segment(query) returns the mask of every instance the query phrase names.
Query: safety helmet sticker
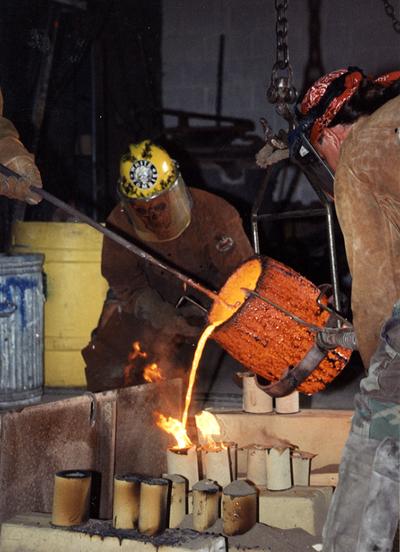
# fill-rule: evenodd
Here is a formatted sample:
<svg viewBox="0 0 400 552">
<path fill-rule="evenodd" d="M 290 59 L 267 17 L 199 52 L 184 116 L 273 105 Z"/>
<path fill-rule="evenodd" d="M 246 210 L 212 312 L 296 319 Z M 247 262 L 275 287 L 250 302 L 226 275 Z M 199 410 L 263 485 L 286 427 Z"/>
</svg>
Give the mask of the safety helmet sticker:
<svg viewBox="0 0 400 552">
<path fill-rule="evenodd" d="M 133 162 L 129 172 L 130 177 L 133 182 L 141 189 L 149 190 L 153 187 L 157 180 L 158 174 L 156 167 L 152 163 L 147 160 L 141 159 L 143 160 L 137 160 Z"/>
</svg>

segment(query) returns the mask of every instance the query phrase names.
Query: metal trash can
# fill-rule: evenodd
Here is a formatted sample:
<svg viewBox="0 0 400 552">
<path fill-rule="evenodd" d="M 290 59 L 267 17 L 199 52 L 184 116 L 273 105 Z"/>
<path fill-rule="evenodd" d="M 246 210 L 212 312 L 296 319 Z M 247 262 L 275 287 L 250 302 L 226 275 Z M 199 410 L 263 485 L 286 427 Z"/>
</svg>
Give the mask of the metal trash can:
<svg viewBox="0 0 400 552">
<path fill-rule="evenodd" d="M 43 303 L 44 303 L 42 270 L 44 258 L 42 254 L 12 255 L 0 254 L 0 409 L 16 408 L 40 401 L 43 391 Z"/>
</svg>

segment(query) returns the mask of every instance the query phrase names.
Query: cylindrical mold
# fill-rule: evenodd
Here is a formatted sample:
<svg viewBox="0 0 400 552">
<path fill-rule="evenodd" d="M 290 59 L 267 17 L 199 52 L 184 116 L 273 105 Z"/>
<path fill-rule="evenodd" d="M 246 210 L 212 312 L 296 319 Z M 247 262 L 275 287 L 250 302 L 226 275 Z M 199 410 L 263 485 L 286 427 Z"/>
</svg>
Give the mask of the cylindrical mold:
<svg viewBox="0 0 400 552">
<path fill-rule="evenodd" d="M 322 292 L 319 288 L 286 265 L 267 257 L 254 257 L 241 264 L 224 284 L 218 294 L 223 301 L 215 301 L 209 312 L 209 323 L 222 322 L 213 332 L 212 337 L 234 358 L 249 370 L 256 373 L 272 383 L 282 379 L 288 372 L 288 368 L 299 364 L 315 344 L 315 337 L 306 326 L 297 321 L 297 317 L 312 325 L 323 326 L 327 323 L 330 314 L 317 304 Z M 315 371 L 297 386 L 298 391 L 308 394 L 312 394 L 323 389 L 343 369 L 351 355 L 351 351 L 341 348 L 330 350 L 316 367 Z"/>
<path fill-rule="evenodd" d="M 178 474 L 188 479 L 189 491 L 199 479 L 198 457 L 196 448 L 195 446 L 184 449 L 177 449 L 173 448 L 167 449 L 167 472 L 173 474 Z"/>
<path fill-rule="evenodd" d="M 192 514 L 193 512 L 193 492 L 190 490 L 187 495 L 187 508 L 188 514 Z"/>
<path fill-rule="evenodd" d="M 141 481 L 140 496 L 140 504 L 138 526 L 139 532 L 150 536 L 155 535 L 165 529 L 167 525 L 167 509 L 169 481 L 163 478 L 149 478 Z"/>
<path fill-rule="evenodd" d="M 284 449 L 272 448 L 267 451 L 267 488 L 270 490 L 284 490 L 288 489 L 292 486 L 290 456 L 290 449 L 288 448 Z"/>
<path fill-rule="evenodd" d="M 231 473 L 231 479 L 234 480 L 237 478 L 238 466 L 238 461 L 237 457 L 238 455 L 238 450 L 237 443 L 233 442 L 227 442 L 224 444 L 228 447 L 230 463 Z"/>
<path fill-rule="evenodd" d="M 309 486 L 310 482 L 311 460 L 316 455 L 302 451 L 293 451 L 291 459 L 292 463 L 292 467 L 293 485 L 305 486 Z"/>
<path fill-rule="evenodd" d="M 256 485 L 263 486 L 267 486 L 267 449 L 265 446 L 255 444 L 255 445 L 248 445 L 247 470 L 247 479 Z"/>
<path fill-rule="evenodd" d="M 171 528 L 177 528 L 183 520 L 187 512 L 187 480 L 182 476 L 175 474 L 167 474 L 162 476 L 171 482 L 171 487 L 169 507 L 169 521 L 168 526 Z"/>
<path fill-rule="evenodd" d="M 248 453 L 247 448 L 246 446 L 242 446 L 237 448 L 237 476 L 242 477 L 246 476 L 247 472 L 247 457 Z"/>
<path fill-rule="evenodd" d="M 273 398 L 257 386 L 257 378 L 256 374 L 249 372 L 243 372 L 238 374 L 242 378 L 243 386 L 242 407 L 245 412 L 254 413 L 268 413 L 273 411 Z"/>
<path fill-rule="evenodd" d="M 229 450 L 228 447 L 215 450 L 209 450 L 205 449 L 202 451 L 203 467 L 203 471 L 205 478 L 217 482 L 222 487 L 227 486 L 232 480 Z"/>
<path fill-rule="evenodd" d="M 290 394 L 286 396 L 277 398 L 275 400 L 275 409 L 276 413 L 282 414 L 286 414 L 295 413 L 299 411 L 299 391 L 295 391 Z"/>
<path fill-rule="evenodd" d="M 207 530 L 210 527 L 217 521 L 219 513 L 219 501 L 220 495 L 219 490 L 219 486 L 213 481 L 206 479 L 198 482 L 193 488 L 193 528 L 200 532 Z"/>
<path fill-rule="evenodd" d="M 101 274 L 101 256 L 103 237 L 100 233 L 86 224 L 77 222 L 35 222 L 17 221 L 13 226 L 13 251 L 17 253 L 26 253 L 39 252 L 45 254 L 44 269 L 48 294 L 44 308 L 44 351 L 45 385 L 49 387 L 86 387 L 85 366 L 81 351 L 88 343 L 90 334 L 97 325 L 108 286 Z M 84 304 L 84 316 L 81 312 Z"/>
<path fill-rule="evenodd" d="M 222 505 L 223 531 L 226 535 L 231 536 L 245 533 L 255 525 L 257 518 L 257 493 L 256 489 L 243 480 L 236 480 L 223 489 Z"/>
<path fill-rule="evenodd" d="M 40 401 L 43 390 L 43 304 L 44 300 L 42 278 L 43 255 L 8 255 L 0 254 L 0 408 L 12 408 L 28 405 Z"/>
<path fill-rule="evenodd" d="M 129 529 L 136 528 L 139 516 L 140 498 L 140 483 L 142 478 L 135 474 L 125 474 L 123 475 L 115 475 L 114 480 L 113 509 L 113 527 L 120 529 Z"/>
<path fill-rule="evenodd" d="M 52 511 L 52 524 L 59 526 L 70 526 L 79 525 L 87 521 L 88 517 L 90 499 L 91 479 L 91 472 L 84 470 L 66 470 L 55 473 L 54 482 L 53 504 Z"/>
</svg>

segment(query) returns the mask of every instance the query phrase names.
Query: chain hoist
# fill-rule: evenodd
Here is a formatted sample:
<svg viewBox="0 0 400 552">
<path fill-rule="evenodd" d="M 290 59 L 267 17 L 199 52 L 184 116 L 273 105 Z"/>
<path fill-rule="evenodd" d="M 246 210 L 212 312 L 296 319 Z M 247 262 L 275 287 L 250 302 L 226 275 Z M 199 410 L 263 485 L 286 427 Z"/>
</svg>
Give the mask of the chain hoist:
<svg viewBox="0 0 400 552">
<path fill-rule="evenodd" d="M 275 0 L 276 20 L 276 60 L 272 69 L 270 86 L 267 91 L 267 98 L 270 103 L 277 104 L 277 110 L 280 115 L 285 116 L 282 112 L 283 104 L 290 104 L 296 101 L 298 94 L 296 88 L 292 85 L 293 78 L 293 74 L 289 59 L 289 49 L 287 40 L 288 30 L 288 21 L 286 15 L 288 4 L 288 0 Z"/>
<path fill-rule="evenodd" d="M 289 105 L 295 102 L 298 96 L 298 93 L 292 82 L 293 80 L 293 73 L 289 58 L 289 49 L 287 40 L 288 32 L 288 20 L 286 14 L 288 6 L 288 0 L 275 0 L 276 20 L 276 60 L 272 68 L 270 84 L 267 90 L 267 98 L 270 104 L 275 104 L 276 112 L 285 119 L 289 125 L 289 131 L 293 129 L 293 115 Z M 287 156 L 287 131 L 281 129 L 276 136 L 273 131 L 266 118 L 261 118 L 260 121 L 263 128 L 267 150 L 263 152 L 268 156 L 265 162 L 258 156 L 257 163 L 261 166 L 275 162 Z M 277 155 L 273 153 L 278 150 Z"/>
<path fill-rule="evenodd" d="M 400 20 L 396 18 L 394 6 L 387 0 L 382 0 L 384 5 L 385 11 L 388 17 L 392 20 L 392 24 L 393 28 L 396 33 L 400 33 Z"/>
</svg>

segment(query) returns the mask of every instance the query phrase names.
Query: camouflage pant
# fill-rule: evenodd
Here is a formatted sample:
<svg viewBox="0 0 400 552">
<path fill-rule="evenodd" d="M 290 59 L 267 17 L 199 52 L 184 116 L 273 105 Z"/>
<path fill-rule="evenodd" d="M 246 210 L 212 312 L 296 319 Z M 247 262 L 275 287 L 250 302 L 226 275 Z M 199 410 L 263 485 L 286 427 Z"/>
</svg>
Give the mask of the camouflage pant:
<svg viewBox="0 0 400 552">
<path fill-rule="evenodd" d="M 400 434 L 400 318 L 394 317 L 388 320 L 382 328 L 379 345 L 371 360 L 368 376 L 361 381 L 360 392 L 355 398 L 355 411 L 352 423 L 352 431 L 360 436 L 381 441 L 387 436 L 399 440 Z"/>
<path fill-rule="evenodd" d="M 395 316 L 388 320 L 383 326 L 378 347 L 371 359 L 369 372 L 360 385 L 360 392 L 355 399 L 355 409 L 350 434 L 345 446 L 339 470 L 339 483 L 333 497 L 324 529 L 324 552 L 391 552 L 399 517 L 400 487 L 400 455 L 399 448 L 400 424 L 400 318 L 395 311 Z"/>
</svg>

